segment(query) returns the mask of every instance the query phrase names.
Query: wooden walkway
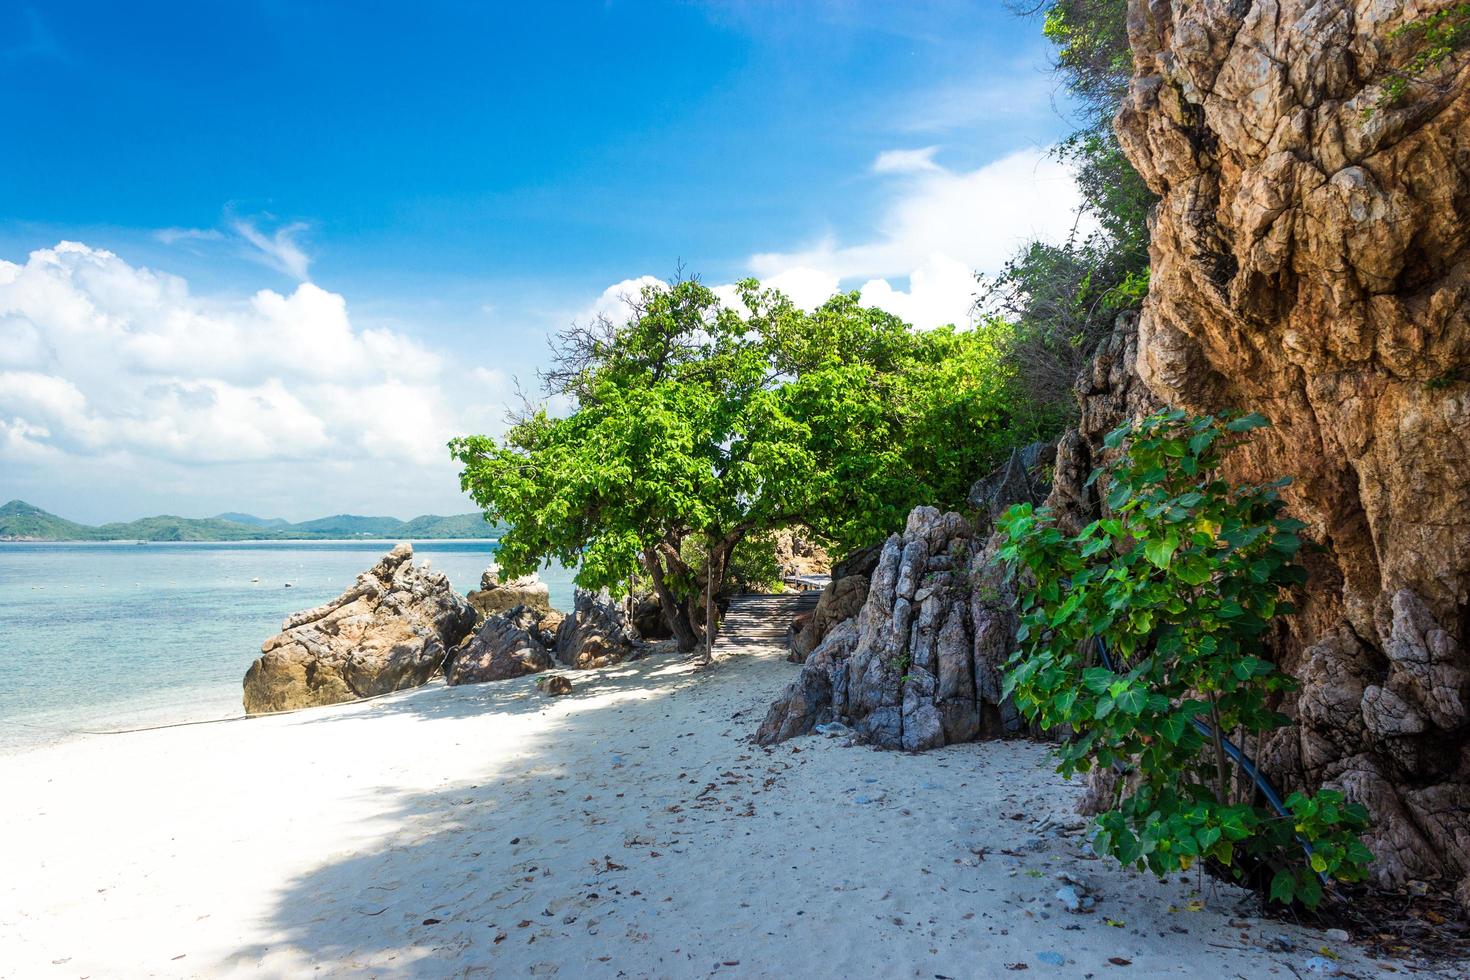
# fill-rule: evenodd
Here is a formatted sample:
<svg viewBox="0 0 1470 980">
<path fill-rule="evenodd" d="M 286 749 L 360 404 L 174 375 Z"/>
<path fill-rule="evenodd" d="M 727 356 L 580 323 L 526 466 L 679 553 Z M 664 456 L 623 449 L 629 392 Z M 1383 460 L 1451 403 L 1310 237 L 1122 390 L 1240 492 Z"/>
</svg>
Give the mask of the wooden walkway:
<svg viewBox="0 0 1470 980">
<path fill-rule="evenodd" d="M 785 650 L 788 626 L 795 617 L 814 608 L 821 594 L 817 590 L 771 595 L 742 595 L 733 597 L 716 643 L 716 653 L 753 652 L 760 648 Z"/>
</svg>

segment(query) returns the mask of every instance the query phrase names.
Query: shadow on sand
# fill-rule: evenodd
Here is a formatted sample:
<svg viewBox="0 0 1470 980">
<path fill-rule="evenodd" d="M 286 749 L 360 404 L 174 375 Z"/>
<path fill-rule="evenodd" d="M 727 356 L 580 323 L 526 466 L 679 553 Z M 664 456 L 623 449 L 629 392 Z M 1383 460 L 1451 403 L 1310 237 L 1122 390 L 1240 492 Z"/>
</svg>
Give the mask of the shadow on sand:
<svg viewBox="0 0 1470 980">
<path fill-rule="evenodd" d="M 325 711 L 296 722 L 307 726 L 334 725 L 404 715 L 436 724 L 422 731 L 425 751 L 475 754 L 486 716 L 523 717 L 514 746 L 488 746 L 472 776 L 431 792 L 409 792 L 386 785 L 363 789 L 360 801 L 377 808 L 374 820 L 392 828 L 370 846 L 337 854 L 309 873 L 283 883 L 274 913 L 264 925 L 274 941 L 237 950 L 221 967 L 270 972 L 309 963 L 328 970 L 407 976 L 445 976 L 490 969 L 498 942 L 541 943 L 541 959 L 558 959 L 551 927 L 564 930 L 623 898 L 602 873 L 624 853 L 629 805 L 639 827 L 648 821 L 644 813 L 682 805 L 741 749 L 739 741 L 758 719 L 703 716 L 693 705 L 685 728 L 654 732 L 653 726 L 668 726 L 677 706 L 669 703 L 713 675 L 741 669 L 757 659 L 742 648 L 707 670 L 694 670 L 686 658 L 671 654 L 595 671 L 567 671 L 573 692 L 553 699 L 534 689 L 534 677 L 462 687 L 433 686 L 340 712 Z M 725 739 L 709 732 L 695 747 L 695 726 L 724 728 Z M 682 751 L 675 768 L 661 758 Z M 544 724 L 523 716 L 548 713 Z"/>
</svg>

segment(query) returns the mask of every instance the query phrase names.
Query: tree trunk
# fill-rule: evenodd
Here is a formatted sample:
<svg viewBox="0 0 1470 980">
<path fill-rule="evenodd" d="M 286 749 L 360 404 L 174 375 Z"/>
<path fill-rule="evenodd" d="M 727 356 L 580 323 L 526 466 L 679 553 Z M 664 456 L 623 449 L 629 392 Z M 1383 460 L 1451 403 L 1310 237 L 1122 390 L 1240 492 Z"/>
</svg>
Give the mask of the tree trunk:
<svg viewBox="0 0 1470 980">
<path fill-rule="evenodd" d="M 713 607 L 716 587 L 714 577 L 716 543 L 710 540 L 707 544 L 705 579 L 705 587 L 704 646 L 703 659 L 706 664 L 713 661 L 713 647 L 716 631 Z"/>
<path fill-rule="evenodd" d="M 649 549 L 644 552 L 644 563 L 652 581 L 662 612 L 677 642 L 677 649 L 682 653 L 691 653 L 698 647 L 698 636 L 688 614 L 686 605 L 677 601 L 664 580 L 662 564 L 656 551 Z"/>
</svg>

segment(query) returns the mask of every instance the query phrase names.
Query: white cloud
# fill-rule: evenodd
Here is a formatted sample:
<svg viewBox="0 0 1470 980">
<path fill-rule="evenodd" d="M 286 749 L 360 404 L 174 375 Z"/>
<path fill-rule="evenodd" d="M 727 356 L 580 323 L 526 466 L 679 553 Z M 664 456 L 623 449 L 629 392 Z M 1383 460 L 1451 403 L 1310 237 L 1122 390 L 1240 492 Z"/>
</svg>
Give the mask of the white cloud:
<svg viewBox="0 0 1470 980">
<path fill-rule="evenodd" d="M 883 309 L 910 323 L 925 328 L 948 324 L 965 325 L 969 320 L 976 290 L 974 269 L 940 252 L 935 252 L 908 275 L 909 288 L 905 290 L 896 289 L 885 279 L 872 279 L 863 283 L 860 290 L 863 302 Z"/>
<path fill-rule="evenodd" d="M 779 289 L 804 309 L 814 309 L 840 289 L 859 289 L 864 302 L 884 309 L 921 328 L 970 323 L 977 288 L 974 273 L 996 273 L 1015 252 L 1031 240 L 1063 241 L 1074 229 L 1080 199 L 1072 171 L 1045 150 L 1022 150 L 970 171 L 949 170 L 933 160 L 939 147 L 888 151 L 877 156 L 871 170 L 893 183 L 888 203 L 869 235 L 847 244 L 829 236 L 798 250 L 755 254 L 749 260 L 750 271 L 767 287 Z M 626 320 L 627 306 L 620 299 L 657 280 L 646 275 L 611 285 L 584 315 L 584 320 L 599 311 Z M 722 285 L 714 289 L 725 303 L 738 302 L 734 286 Z"/>
<path fill-rule="evenodd" d="M 626 322 L 632 315 L 631 301 L 636 301 L 646 286 L 661 287 L 665 285 L 663 281 L 651 275 L 643 275 L 635 278 L 626 279 L 607 287 L 595 301 L 582 311 L 575 319 L 577 323 L 588 324 L 603 316 L 619 324 Z"/>
<path fill-rule="evenodd" d="M 212 228 L 207 229 L 174 227 L 160 229 L 154 233 L 154 238 L 167 245 L 172 245 L 182 241 L 217 241 L 222 240 L 226 237 L 222 231 Z"/>
<path fill-rule="evenodd" d="M 293 222 L 280 227 L 270 234 L 263 232 L 249 219 L 235 219 L 231 225 L 234 231 L 256 251 L 251 255 L 264 264 L 300 281 L 307 281 L 310 259 L 295 239 L 310 228 L 304 222 Z"/>
<path fill-rule="evenodd" d="M 859 283 L 865 300 L 923 327 L 969 322 L 975 287 L 970 274 L 976 271 L 994 273 L 1030 239 L 1063 240 L 1072 230 L 1080 201 L 1072 171 L 1044 150 L 1022 150 L 971 171 L 953 171 L 934 163 L 932 149 L 881 154 L 874 166 L 897 184 L 870 237 L 845 244 L 828 237 L 797 251 L 761 253 L 750 258 L 751 270 L 764 281 L 775 281 L 798 270 L 809 281 L 822 274 L 848 288 Z M 907 291 L 894 284 L 908 279 Z"/>
<path fill-rule="evenodd" d="M 310 230 L 310 225 L 299 221 L 282 224 L 269 231 L 266 226 L 274 222 L 272 216 L 254 217 L 237 217 L 226 208 L 226 226 L 222 228 L 167 227 L 153 231 L 153 238 L 165 245 L 187 247 L 192 251 L 198 251 L 209 243 L 219 243 L 238 252 L 246 258 L 272 269 L 300 282 L 308 281 L 311 259 L 299 238 Z"/>
<path fill-rule="evenodd" d="M 314 505 L 337 510 L 330 487 L 315 482 L 326 472 L 352 487 L 417 474 L 431 500 L 458 497 L 445 442 L 488 415 L 501 416 L 508 394 L 503 373 L 469 364 L 450 369 L 439 355 L 396 330 L 354 328 L 343 297 L 306 282 L 286 294 L 263 289 L 247 299 L 226 301 L 195 297 L 179 277 L 132 266 L 111 252 L 65 242 L 33 252 L 24 264 L 0 262 L 0 459 L 18 483 L 35 483 L 36 470 L 23 480 L 16 468 L 42 466 L 54 482 L 93 478 L 102 464 L 116 483 L 147 483 L 155 473 L 192 474 L 192 489 L 219 499 L 255 497 L 261 483 L 299 487 Z M 250 465 L 246 482 L 235 469 L 211 471 L 210 465 L 233 467 Z"/>
<path fill-rule="evenodd" d="M 936 145 L 918 149 L 890 150 L 880 153 L 872 165 L 872 171 L 879 174 L 898 173 L 914 173 L 936 171 L 941 169 L 932 159 L 940 148 Z"/>
</svg>

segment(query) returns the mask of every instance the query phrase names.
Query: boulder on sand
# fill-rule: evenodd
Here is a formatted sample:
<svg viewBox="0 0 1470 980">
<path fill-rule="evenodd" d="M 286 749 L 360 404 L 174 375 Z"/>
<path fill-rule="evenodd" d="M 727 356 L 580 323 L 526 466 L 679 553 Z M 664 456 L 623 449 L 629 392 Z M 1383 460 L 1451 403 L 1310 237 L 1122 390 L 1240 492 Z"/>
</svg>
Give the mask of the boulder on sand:
<svg viewBox="0 0 1470 980">
<path fill-rule="evenodd" d="M 263 643 L 261 656 L 249 668 L 244 679 L 243 702 L 247 715 L 343 702 L 418 686 L 430 680 L 439 670 L 447 652 L 474 628 L 475 610 L 451 586 L 444 575 L 413 564 L 410 544 L 399 544 L 356 580 L 351 588 L 327 604 L 292 615 L 283 622 L 282 632 Z"/>
<path fill-rule="evenodd" d="M 503 680 L 548 670 L 554 663 L 550 651 L 561 616 L 555 613 L 544 616 L 524 606 L 518 606 L 506 612 L 488 617 L 481 626 L 448 654 L 443 665 L 447 682 L 452 685 Z"/>
<path fill-rule="evenodd" d="M 653 641 L 671 638 L 673 635 L 656 594 L 651 591 L 635 597 L 631 604 L 632 610 L 631 624 L 636 630 L 640 638 L 646 641 Z"/>
<path fill-rule="evenodd" d="M 615 664 L 631 658 L 638 649 L 638 638 L 627 622 L 620 604 L 611 599 L 606 591 L 594 593 L 579 589 L 575 593 L 573 613 L 564 619 L 557 632 L 555 656 L 558 661 L 570 667 L 593 668 Z"/>
<path fill-rule="evenodd" d="M 493 565 L 482 574 L 480 590 L 469 592 L 467 597 L 481 621 L 519 606 L 538 613 L 545 614 L 551 611 L 548 585 L 540 580 L 538 575 L 534 574 L 501 581 L 498 565 Z"/>
<path fill-rule="evenodd" d="M 879 552 L 858 613 L 832 627 L 804 663 L 800 673 L 770 709 L 755 738 L 759 744 L 770 744 L 811 731 L 816 725 L 837 720 L 851 727 L 856 736 L 878 747 L 917 751 L 981 737 L 1009 735 L 1024 728 L 1013 704 L 1001 696 L 1000 671 L 1012 648 L 1015 625 L 1012 601 L 991 548 L 977 541 L 971 525 L 961 515 L 921 506 L 910 513 L 904 532 L 890 537 Z"/>
</svg>

